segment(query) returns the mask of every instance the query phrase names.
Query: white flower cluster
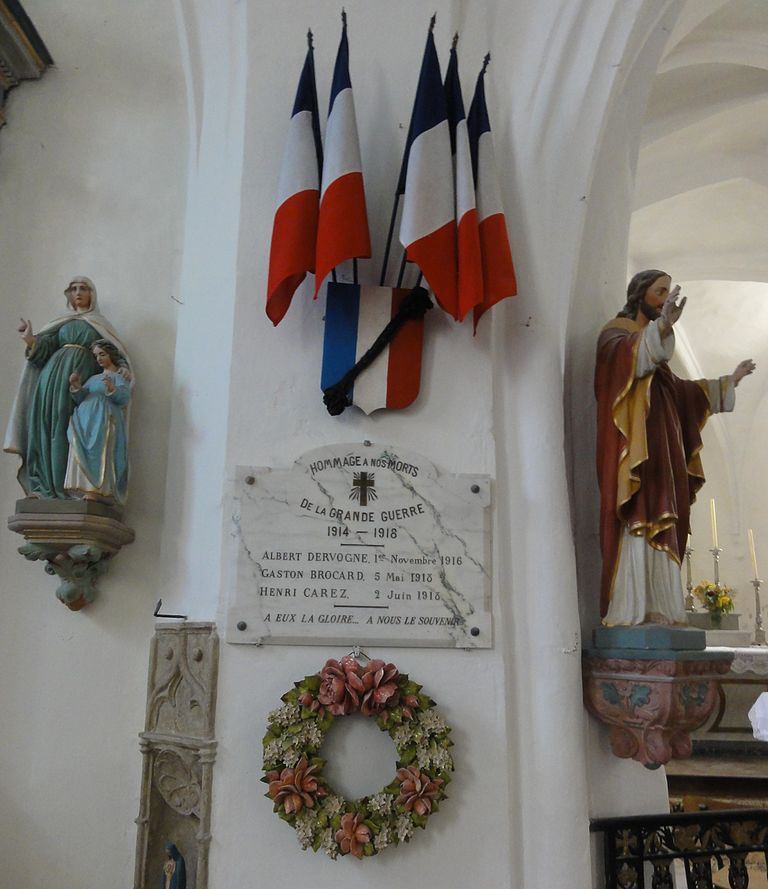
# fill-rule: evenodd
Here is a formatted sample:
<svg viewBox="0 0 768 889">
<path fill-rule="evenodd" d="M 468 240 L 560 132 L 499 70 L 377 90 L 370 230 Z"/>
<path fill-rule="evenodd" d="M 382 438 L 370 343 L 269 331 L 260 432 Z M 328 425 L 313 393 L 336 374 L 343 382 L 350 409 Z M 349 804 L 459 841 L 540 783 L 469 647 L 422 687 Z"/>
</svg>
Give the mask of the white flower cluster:
<svg viewBox="0 0 768 889">
<path fill-rule="evenodd" d="M 442 771 L 448 771 L 452 769 L 453 763 L 451 756 L 445 748 L 432 741 L 428 747 L 418 747 L 416 754 L 416 758 L 419 768 L 423 770 L 432 767 L 437 770 Z"/>
<path fill-rule="evenodd" d="M 315 810 L 305 808 L 297 814 L 294 825 L 301 848 L 304 850 L 312 846 L 316 829 L 317 813 Z"/>
<path fill-rule="evenodd" d="M 408 746 L 413 739 L 414 731 L 414 726 L 410 723 L 406 723 L 399 726 L 392 732 L 391 736 L 398 749 Z"/>
<path fill-rule="evenodd" d="M 320 849 L 326 853 L 330 858 L 335 860 L 339 853 L 339 847 L 335 840 L 333 828 L 327 828 L 322 832 L 321 837 Z"/>
<path fill-rule="evenodd" d="M 378 793 L 371 796 L 368 800 L 368 808 L 371 813 L 383 816 L 388 816 L 391 812 L 394 800 L 394 798 L 391 794 L 383 793 Z"/>
<path fill-rule="evenodd" d="M 391 839 L 389 828 L 385 826 L 381 830 L 374 838 L 374 848 L 379 852 L 381 851 L 391 844 L 392 840 Z"/>
<path fill-rule="evenodd" d="M 444 733 L 448 730 L 448 725 L 442 717 L 433 707 L 429 709 L 421 712 L 416 716 L 423 729 L 430 735 L 436 735 Z"/>
<path fill-rule="evenodd" d="M 335 794 L 330 794 L 322 801 L 322 808 L 325 815 L 330 819 L 337 815 L 339 815 L 345 810 L 345 802 L 343 798 Z"/>
<path fill-rule="evenodd" d="M 408 814 L 403 814 L 398 817 L 396 824 L 396 830 L 399 843 L 409 839 L 414 834 L 414 827 L 410 817 Z"/>
<path fill-rule="evenodd" d="M 273 723 L 283 727 L 287 727 L 297 721 L 300 715 L 300 708 L 298 704 L 293 704 L 287 703 L 279 708 L 272 711 L 268 714 L 268 719 L 269 723 Z"/>
<path fill-rule="evenodd" d="M 307 748 L 317 750 L 323 741 L 323 734 L 316 722 L 312 718 L 304 721 L 299 732 L 293 734 L 285 732 L 267 744 L 264 751 L 264 766 L 268 769 L 275 768 L 280 761 L 290 768 L 295 766 Z M 296 720 L 288 724 L 293 725 Z M 281 711 L 273 711 L 278 714 Z"/>
</svg>

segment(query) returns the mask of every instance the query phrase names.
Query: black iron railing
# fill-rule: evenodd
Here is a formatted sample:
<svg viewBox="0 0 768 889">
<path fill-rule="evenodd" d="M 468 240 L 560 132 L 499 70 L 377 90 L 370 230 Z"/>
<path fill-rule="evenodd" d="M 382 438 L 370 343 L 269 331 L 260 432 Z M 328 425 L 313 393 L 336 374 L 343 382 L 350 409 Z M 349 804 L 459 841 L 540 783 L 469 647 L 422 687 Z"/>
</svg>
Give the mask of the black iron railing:
<svg viewBox="0 0 768 889">
<path fill-rule="evenodd" d="M 590 831 L 604 834 L 605 888 L 613 889 L 674 889 L 673 872 L 675 860 L 683 863 L 688 889 L 713 889 L 713 861 L 719 870 L 727 864 L 729 884 L 732 889 L 747 889 L 749 882 L 746 860 L 748 853 L 760 853 L 768 868 L 768 809 L 740 809 L 591 820 Z"/>
</svg>

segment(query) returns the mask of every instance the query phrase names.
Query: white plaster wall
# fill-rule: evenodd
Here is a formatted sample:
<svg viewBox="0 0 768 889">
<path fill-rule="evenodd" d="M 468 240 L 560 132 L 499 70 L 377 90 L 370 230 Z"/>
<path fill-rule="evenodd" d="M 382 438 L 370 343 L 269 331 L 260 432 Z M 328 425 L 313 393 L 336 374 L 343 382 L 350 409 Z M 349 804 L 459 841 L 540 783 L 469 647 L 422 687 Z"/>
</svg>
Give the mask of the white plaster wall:
<svg viewBox="0 0 768 889">
<path fill-rule="evenodd" d="M 0 414 L 5 424 L 23 361 L 23 349 L 16 330 L 19 314 L 31 319 L 35 330 L 64 309 L 63 289 L 74 274 L 89 274 L 97 285 L 102 310 L 121 334 L 134 362 L 137 382 L 132 417 L 132 476 L 127 521 L 136 528 L 137 542 L 122 552 L 102 581 L 99 601 L 81 613 L 71 613 L 55 599 L 56 581 L 15 552 L 22 539 L 6 530 L 0 531 L 0 659 L 0 836 L 1 886 L 81 888 L 105 883 L 131 884 L 141 763 L 136 735 L 143 726 L 146 674 L 158 572 L 177 306 L 187 120 L 173 6 L 144 0 L 127 4 L 116 0 L 25 0 L 25 7 L 57 62 L 41 81 L 24 84 L 9 97 L 7 126 L 0 133 Z M 0 456 L 1 515 L 11 515 L 18 495 L 15 457 Z"/>
<path fill-rule="evenodd" d="M 305 45 L 306 25 L 315 28 L 321 108 L 325 107 L 337 40 L 339 8 L 328 0 L 250 5 L 242 0 L 176 0 L 187 115 L 175 64 L 130 96 L 148 96 L 130 136 L 155 143 L 156 163 L 131 142 L 107 165 L 121 202 L 164 197 L 148 221 L 137 211 L 111 237 L 97 236 L 131 258 L 119 283 L 132 286 L 139 274 L 136 302 L 129 308 L 107 300 L 113 264 L 89 268 L 155 395 L 144 409 L 152 412 L 153 443 L 142 442 L 134 459 L 146 497 L 143 513 L 132 514 L 141 540 L 119 558 L 98 606 L 82 615 L 68 615 L 55 601 L 49 580 L 12 553 L 15 541 L 0 544 L 17 581 L 9 656 L 21 668 L 19 686 L 5 684 L 10 748 L 26 745 L 13 777 L 0 779 L 13 807 L 26 815 L 13 822 L 9 842 L 16 886 L 47 880 L 48 850 L 70 886 L 96 885 L 106 869 L 128 883 L 131 871 L 140 762 L 134 734 L 140 728 L 161 519 L 163 572 L 159 586 L 168 607 L 196 617 L 222 619 L 221 542 L 225 534 L 224 493 L 235 463 L 286 465 L 304 450 L 332 441 L 369 438 L 424 452 L 447 471 L 485 471 L 495 476 L 495 647 L 491 652 L 382 651 L 426 685 L 455 729 L 458 770 L 450 800 L 412 845 L 360 865 L 299 852 L 292 832 L 272 815 L 260 782 L 260 739 L 266 714 L 294 680 L 319 668 L 332 649 L 222 646 L 217 735 L 221 746 L 214 779 L 211 887 L 290 881 L 323 889 L 346 882 L 372 887 L 392 883 L 554 889 L 595 884 L 587 816 L 664 808 L 663 775 L 614 761 L 581 705 L 576 563 L 564 443 L 566 344 L 584 333 L 569 323 L 569 308 L 586 292 L 586 313 L 598 326 L 605 308 L 576 282 L 589 282 L 604 271 L 595 223 L 613 204 L 613 188 L 622 178 L 598 154 L 608 125 L 642 103 L 642 83 L 625 97 L 626 75 L 667 11 L 668 1 L 438 2 L 437 43 L 443 58 L 457 26 L 462 31 L 461 62 L 468 104 L 474 76 L 487 47 L 494 53 L 487 89 L 521 295 L 494 310 L 475 339 L 436 312 L 429 316 L 421 398 L 405 412 L 369 417 L 350 411 L 338 420 L 326 415 L 318 391 L 322 303 L 311 303 L 305 286 L 277 331 L 263 316 L 267 255 L 280 153 Z M 349 4 L 352 71 L 375 242 L 380 255 L 429 15 L 426 1 Z M 15 108 L 30 113 L 29 95 L 51 93 L 36 120 L 65 113 L 57 71 L 12 106 L 11 127 L 0 136 L 0 173 L 13 145 L 17 160 L 12 207 L 38 202 L 1 257 L 11 257 L 16 293 L 42 272 L 21 263 L 60 177 L 32 183 L 22 159 L 32 143 L 14 133 Z M 161 5 L 161 26 L 136 19 L 146 5 L 108 8 L 109 58 L 177 58 L 170 9 Z M 84 6 L 55 18 L 55 33 L 68 36 L 60 21 L 80 21 L 80 42 L 47 38 L 45 8 L 27 3 L 64 74 L 67 51 L 84 66 L 95 24 L 78 18 Z M 112 69 L 88 69 L 88 82 L 100 85 L 87 108 L 109 132 L 100 138 L 100 152 L 127 112 L 101 86 Z M 68 239 L 69 248 L 48 236 L 48 248 L 62 251 L 50 279 L 69 275 L 69 257 L 80 240 Z M 574 447 L 569 462 L 578 475 L 592 462 L 591 447 Z M 47 317 L 50 285 L 36 279 L 37 316 Z M 175 246 L 184 226 L 179 293 L 169 241 Z M 57 719 L 48 745 L 39 700 Z M 613 239 L 608 264 L 616 269 L 626 240 Z M 4 491 L 14 490 L 10 457 L 3 469 Z M 59 227 L 71 219 L 71 206 L 61 198 Z M 178 341 L 171 370 L 170 345 L 178 314 Z M 140 305 L 146 313 L 140 332 L 134 329 Z M 638 77 L 650 77 L 652 65 L 638 67 Z M 141 199 L 137 179 L 152 186 Z M 613 776 L 602 793 L 598 776 Z M 10 406 L 12 384 L 1 390 Z"/>
<path fill-rule="evenodd" d="M 267 712 L 295 679 L 320 667 L 329 649 L 223 647 L 222 655 L 211 872 L 213 885 L 290 879 L 320 887 L 336 885 L 348 867 L 356 885 L 377 886 L 385 879 L 409 886 L 428 880 L 444 886 L 584 887 L 594 880 L 587 815 L 665 809 L 664 775 L 613 761 L 602 734 L 587 722 L 581 702 L 576 571 L 564 452 L 563 381 L 569 314 L 578 270 L 587 277 L 602 272 L 595 240 L 579 268 L 588 207 L 609 208 L 616 179 L 592 188 L 604 131 L 623 119 L 616 106 L 640 113 L 654 62 L 638 67 L 638 92 L 624 95 L 625 77 L 673 3 L 519 3 L 514 12 L 505 4 L 439 3 L 436 39 L 444 55 L 454 28 L 462 28 L 461 63 L 469 94 L 477 63 L 488 46 L 494 52 L 489 94 L 521 293 L 515 302 L 498 307 L 476 340 L 441 316 L 430 317 L 420 400 L 405 412 L 365 417 L 351 410 L 338 420 L 326 415 L 318 392 L 322 303 L 312 303 L 305 284 L 278 330 L 271 329 L 262 311 L 275 186 L 287 120 L 304 51 L 305 26 L 314 27 L 321 108 L 325 106 L 338 33 L 337 8 L 327 1 L 270 7 L 268 27 L 255 6 L 228 4 L 229 20 L 219 18 L 210 47 L 204 22 L 212 9 L 203 1 L 184 4 L 201 60 L 216 47 L 228 49 L 223 70 L 209 69 L 203 85 L 228 103 L 227 130 L 211 128 L 209 137 L 234 164 L 225 170 L 218 161 L 213 173 L 226 188 L 243 172 L 239 206 L 230 204 L 217 224 L 240 231 L 236 289 L 229 257 L 221 266 L 220 302 L 197 302 L 196 325 L 232 330 L 232 359 L 214 353 L 205 367 L 188 359 L 178 383 L 196 393 L 199 427 L 173 422 L 170 448 L 177 458 L 194 464 L 206 411 L 221 417 L 222 400 L 229 397 L 228 434 L 207 439 L 217 465 L 226 465 L 224 486 L 215 472 L 188 477 L 183 512 L 198 529 L 224 527 L 224 496 L 234 464 L 286 465 L 304 450 L 327 442 L 371 438 L 421 450 L 449 471 L 488 471 L 496 477 L 496 648 L 480 654 L 406 650 L 386 652 L 427 685 L 456 727 L 458 775 L 450 803 L 415 844 L 374 862 L 333 864 L 296 850 L 294 835 L 271 814 L 259 780 L 259 740 Z M 431 5 L 399 2 L 381 8 L 362 3 L 349 6 L 352 67 L 375 240 L 380 251 Z M 217 597 L 222 548 L 211 543 L 204 549 L 170 523 L 169 603 L 197 617 L 209 616 Z M 586 785 L 602 771 L 616 783 L 590 796 Z M 616 218 L 626 227 L 630 207 L 627 187 L 616 209 Z M 612 268 L 622 266 L 626 238 L 613 241 Z M 572 453 L 578 470 L 593 461 L 591 446 Z M 184 267 L 204 245 L 203 236 L 188 241 Z M 604 308 L 591 290 L 587 312 L 601 321 Z M 248 18 L 245 56 L 234 26 Z M 179 373 L 187 340 L 180 339 L 176 366 Z M 194 63 L 187 84 L 198 94 Z M 209 124 L 205 111 L 198 126 L 204 138 Z"/>
</svg>

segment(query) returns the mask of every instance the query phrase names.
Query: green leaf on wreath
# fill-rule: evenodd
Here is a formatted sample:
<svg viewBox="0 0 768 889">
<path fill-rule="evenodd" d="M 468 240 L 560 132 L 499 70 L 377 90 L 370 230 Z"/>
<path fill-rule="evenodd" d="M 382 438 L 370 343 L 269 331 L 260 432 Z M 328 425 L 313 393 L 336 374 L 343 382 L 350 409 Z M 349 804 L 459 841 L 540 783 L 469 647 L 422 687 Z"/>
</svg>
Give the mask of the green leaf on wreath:
<svg viewBox="0 0 768 889">
<path fill-rule="evenodd" d="M 341 815 L 336 815 L 332 818 L 331 823 L 332 829 L 335 831 L 341 828 Z"/>
<path fill-rule="evenodd" d="M 400 758 L 400 761 L 404 767 L 410 764 L 415 760 L 417 753 L 416 747 L 407 747 L 403 752 Z"/>
<path fill-rule="evenodd" d="M 334 720 L 334 716 L 327 710 L 324 715 L 318 719 L 318 726 L 321 731 L 325 733 L 329 730 Z"/>
<path fill-rule="evenodd" d="M 312 848 L 313 852 L 317 852 L 322 844 L 322 836 L 317 836 L 313 841 L 311 848 Z"/>
</svg>

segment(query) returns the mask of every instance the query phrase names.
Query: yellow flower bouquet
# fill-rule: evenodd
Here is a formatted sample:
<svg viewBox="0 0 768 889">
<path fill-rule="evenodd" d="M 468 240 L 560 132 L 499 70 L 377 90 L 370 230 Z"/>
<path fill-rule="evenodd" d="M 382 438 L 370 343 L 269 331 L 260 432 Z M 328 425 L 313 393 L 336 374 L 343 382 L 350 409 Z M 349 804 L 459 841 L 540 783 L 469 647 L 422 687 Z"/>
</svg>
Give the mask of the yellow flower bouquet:
<svg viewBox="0 0 768 889">
<path fill-rule="evenodd" d="M 693 588 L 693 593 L 712 617 L 713 623 L 719 623 L 723 615 L 734 611 L 733 589 L 727 586 L 706 581 L 702 581 Z"/>
</svg>

